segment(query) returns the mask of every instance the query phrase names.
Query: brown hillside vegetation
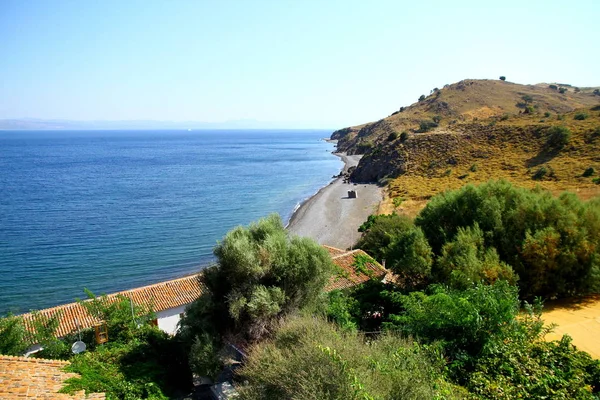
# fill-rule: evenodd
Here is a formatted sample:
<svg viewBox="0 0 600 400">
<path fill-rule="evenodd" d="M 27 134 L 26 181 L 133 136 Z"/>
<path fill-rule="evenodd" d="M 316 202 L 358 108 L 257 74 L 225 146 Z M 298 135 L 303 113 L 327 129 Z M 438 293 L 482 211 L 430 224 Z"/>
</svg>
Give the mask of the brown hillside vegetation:
<svg viewBox="0 0 600 400">
<path fill-rule="evenodd" d="M 401 197 L 405 200 L 397 210 L 409 213 L 421 207 L 430 197 L 444 190 L 454 189 L 469 183 L 478 183 L 501 178 L 525 187 L 541 186 L 555 192 L 569 190 L 577 193 L 584 199 L 600 194 L 600 184 L 596 184 L 600 170 L 600 96 L 594 95 L 591 87 L 576 93 L 573 87 L 565 87 L 565 93 L 561 93 L 545 84 L 525 86 L 501 81 L 477 80 L 465 80 L 433 92 L 429 97 L 385 119 L 360 127 L 348 128 L 336 132 L 331 136 L 338 139 L 338 150 L 366 154 L 353 174 L 355 181 L 377 181 L 388 184 L 388 195 L 392 198 Z M 566 143 L 555 143 L 549 138 L 561 127 L 567 128 Z M 389 211 L 392 203 L 388 199 L 388 205 L 379 211 Z"/>
</svg>

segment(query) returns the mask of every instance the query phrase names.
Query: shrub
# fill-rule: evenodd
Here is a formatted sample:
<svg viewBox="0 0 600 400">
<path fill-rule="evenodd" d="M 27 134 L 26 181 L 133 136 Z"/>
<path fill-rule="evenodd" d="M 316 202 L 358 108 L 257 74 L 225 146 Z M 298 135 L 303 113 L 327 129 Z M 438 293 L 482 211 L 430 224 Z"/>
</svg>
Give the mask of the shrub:
<svg viewBox="0 0 600 400">
<path fill-rule="evenodd" d="M 433 255 L 430 247 L 421 229 L 413 225 L 407 229 L 399 232 L 391 238 L 391 241 L 385 250 L 386 266 L 393 271 L 403 279 L 405 287 L 415 287 L 427 281 L 431 274 L 431 268 L 433 261 Z"/>
<path fill-rule="evenodd" d="M 398 207 L 403 203 L 404 199 L 403 197 L 396 197 L 392 199 L 393 204 L 396 209 Z"/>
<path fill-rule="evenodd" d="M 434 364 L 432 355 L 417 344 L 389 334 L 383 335 L 377 339 L 368 341 L 360 334 L 341 331 L 334 326 L 316 318 L 297 318 L 286 321 L 270 341 L 253 347 L 243 367 L 239 372 L 240 380 L 247 383 L 239 387 L 241 398 L 246 400 L 263 399 L 409 399 L 457 398 L 464 396 L 464 391 L 444 381 L 442 374 L 442 366 L 438 358 Z"/>
<path fill-rule="evenodd" d="M 503 114 L 500 118 L 501 121 L 504 121 L 509 119 L 509 115 L 507 114 Z"/>
<path fill-rule="evenodd" d="M 403 112 L 405 109 L 405 107 L 400 107 L 399 112 Z"/>
<path fill-rule="evenodd" d="M 404 131 L 400 134 L 400 138 L 401 142 L 405 142 L 408 138 L 408 133 L 405 131 Z"/>
<path fill-rule="evenodd" d="M 594 95 L 600 96 L 600 89 L 595 89 L 593 92 Z"/>
<path fill-rule="evenodd" d="M 506 77 L 505 76 L 501 76 L 498 78 L 502 81 L 505 81 L 506 79 Z"/>
<path fill-rule="evenodd" d="M 550 112 L 545 112 L 544 115 L 547 119 L 548 118 L 551 116 Z"/>
<path fill-rule="evenodd" d="M 483 233 L 476 222 L 473 227 L 459 228 L 454 240 L 445 244 L 442 249 L 442 253 L 436 265 L 436 281 L 448 283 L 452 287 L 464 289 L 469 287 L 476 283 L 493 283 L 498 280 L 505 280 L 512 284 L 516 283 L 517 279 L 511 267 L 500 260 L 496 250 L 490 247 L 485 247 Z"/>
<path fill-rule="evenodd" d="M 416 337 L 427 343 L 440 342 L 448 356 L 454 359 L 464 354 L 475 356 L 480 352 L 493 336 L 500 334 L 505 327 L 513 322 L 519 310 L 520 304 L 516 288 L 503 281 L 499 281 L 493 285 L 478 285 L 463 291 L 452 290 L 441 286 L 432 286 L 430 295 L 422 292 L 413 292 L 399 298 L 405 309 L 403 313 L 392 317 L 390 323 L 384 324 L 388 328 L 399 330 L 405 335 Z"/>
<path fill-rule="evenodd" d="M 441 116 L 437 115 L 436 115 L 432 117 L 432 119 L 436 124 L 440 124 L 439 123 L 441 120 Z"/>
<path fill-rule="evenodd" d="M 361 248 L 379 261 L 386 259 L 388 246 L 391 244 L 393 238 L 404 232 L 412 228 L 413 224 L 412 220 L 405 216 L 401 216 L 394 213 L 390 215 L 371 215 L 365 223 L 360 226 L 359 231 L 365 232 L 356 245 L 357 248 Z"/>
<path fill-rule="evenodd" d="M 387 139 L 389 141 L 393 141 L 397 139 L 398 137 L 398 133 L 394 131 L 395 132 L 390 133 Z"/>
<path fill-rule="evenodd" d="M 559 90 L 559 93 L 564 94 L 567 90 L 566 88 L 562 87 L 561 87 L 557 90 Z"/>
<path fill-rule="evenodd" d="M 600 177 L 598 178 L 594 178 L 593 177 L 592 182 L 596 184 L 600 184 Z"/>
<path fill-rule="evenodd" d="M 553 84 L 551 84 L 550 83 L 549 88 L 553 90 L 558 90 L 558 86 Z"/>
<path fill-rule="evenodd" d="M 548 169 L 544 166 L 542 166 L 533 174 L 532 179 L 537 180 L 541 180 L 548 175 Z"/>
<path fill-rule="evenodd" d="M 583 173 L 582 176 L 585 177 L 589 177 L 593 175 L 594 175 L 595 171 L 596 170 L 592 167 L 588 167 Z"/>
<path fill-rule="evenodd" d="M 20 317 L 13 316 L 9 314 L 8 316 L 0 319 L 0 354 L 7 355 L 19 356 L 24 354 L 31 344 L 26 338 L 26 333 L 23 321 Z"/>
<path fill-rule="evenodd" d="M 548 130 L 546 142 L 547 146 L 553 149 L 559 150 L 569 143 L 570 137 L 571 137 L 571 133 L 569 129 L 565 127 L 561 126 L 553 126 Z"/>
<path fill-rule="evenodd" d="M 192 305 L 200 310 L 194 311 L 202 321 L 210 321 L 210 314 L 219 334 L 225 334 L 232 332 L 243 335 L 252 340 L 258 339 L 268 332 L 275 321 L 282 316 L 295 310 L 312 305 L 317 301 L 334 268 L 331 258 L 326 250 L 312 239 L 289 236 L 278 214 L 274 214 L 246 227 L 238 227 L 230 231 L 215 248 L 214 252 L 218 260 L 218 266 L 205 270 L 204 276 L 212 299 L 202 299 Z M 188 327 L 187 338 L 204 332 L 194 332 L 193 325 Z M 194 320 L 184 318 L 183 325 L 194 324 Z"/>
<path fill-rule="evenodd" d="M 438 127 L 438 123 L 434 122 L 436 121 L 428 120 L 422 120 L 421 122 L 420 120 L 419 128 L 418 132 L 425 133 L 423 132 L 427 132 L 436 127 Z"/>
<path fill-rule="evenodd" d="M 435 255 L 440 256 L 445 243 L 454 239 L 460 227 L 473 227 L 476 222 L 482 232 L 486 248 L 495 248 L 501 261 L 510 265 L 518 276 L 522 297 L 529 298 L 535 296 L 562 297 L 591 292 L 600 286 L 597 261 L 600 256 L 600 202 L 582 202 L 573 194 L 566 193 L 557 198 L 549 192 L 540 189 L 532 190 L 517 188 L 506 182 L 491 181 L 476 187 L 471 185 L 433 197 L 417 217 L 415 222 L 423 231 Z"/>
<path fill-rule="evenodd" d="M 558 114 L 557 116 L 557 120 L 564 120 L 565 118 L 565 116 L 563 115 Z"/>
<path fill-rule="evenodd" d="M 578 113 L 576 113 L 574 117 L 574 120 L 584 120 L 588 118 L 590 116 L 586 113 L 582 112 Z"/>
<path fill-rule="evenodd" d="M 425 95 L 421 95 L 418 100 L 420 102 L 425 100 L 426 99 Z"/>
<path fill-rule="evenodd" d="M 524 95 L 521 97 L 522 99 L 525 103 L 529 103 L 533 101 L 533 100 L 532 96 L 528 95 Z"/>
<path fill-rule="evenodd" d="M 472 172 L 476 172 L 478 169 L 478 168 L 477 164 L 472 164 L 470 168 L 468 169 Z"/>
</svg>

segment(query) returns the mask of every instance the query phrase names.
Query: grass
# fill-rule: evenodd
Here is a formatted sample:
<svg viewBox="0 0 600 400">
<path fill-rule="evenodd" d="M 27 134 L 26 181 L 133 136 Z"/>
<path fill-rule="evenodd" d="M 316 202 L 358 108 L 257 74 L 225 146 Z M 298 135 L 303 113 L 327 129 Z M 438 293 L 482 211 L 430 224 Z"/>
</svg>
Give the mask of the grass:
<svg viewBox="0 0 600 400">
<path fill-rule="evenodd" d="M 575 120 L 573 111 L 562 121 L 555 120 L 541 123 L 535 115 L 524 115 L 501 121 L 492 127 L 484 122 L 457 124 L 452 132 L 446 131 L 444 135 L 424 135 L 413 140 L 413 145 L 408 149 L 413 167 L 404 174 L 390 181 L 386 195 L 392 199 L 398 197 L 414 201 L 412 207 L 421 208 L 429 198 L 445 190 L 456 189 L 468 183 L 478 184 L 493 179 L 504 179 L 517 185 L 529 188 L 540 186 L 557 194 L 564 191 L 576 192 L 583 200 L 600 195 L 600 188 L 583 172 L 591 168 L 597 171 L 600 167 L 600 139 L 592 136 L 600 125 L 600 116 L 593 115 L 584 120 Z M 551 126 L 565 126 L 573 133 L 563 149 L 548 149 L 545 143 Z M 443 160 L 452 159 L 452 173 L 448 174 L 448 164 Z M 411 205 L 405 200 L 406 213 L 411 215 Z M 548 172 L 540 175 L 539 170 Z M 383 211 L 387 207 L 384 200 Z"/>
</svg>

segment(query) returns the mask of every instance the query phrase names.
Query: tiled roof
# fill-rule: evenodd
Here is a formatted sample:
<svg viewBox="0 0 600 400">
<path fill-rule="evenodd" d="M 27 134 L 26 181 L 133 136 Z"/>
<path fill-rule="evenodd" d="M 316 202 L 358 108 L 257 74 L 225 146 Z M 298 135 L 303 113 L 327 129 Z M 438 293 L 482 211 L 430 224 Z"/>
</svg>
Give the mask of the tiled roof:
<svg viewBox="0 0 600 400">
<path fill-rule="evenodd" d="M 198 298 L 205 290 L 205 285 L 199 280 L 200 275 L 193 275 L 185 277 L 107 295 L 108 300 L 115 300 L 120 295 L 131 298 L 134 304 L 140 304 L 151 306 L 153 311 L 157 312 L 189 304 Z M 92 327 L 99 322 L 95 317 L 91 316 L 81 304 L 77 303 L 67 304 L 38 311 L 37 313 L 50 318 L 59 312 L 59 325 L 56 332 L 57 337 L 61 337 L 77 331 L 77 321 L 81 329 Z M 31 313 L 22 314 L 26 325 L 31 331 L 32 322 L 35 316 Z"/>
<path fill-rule="evenodd" d="M 64 385 L 65 380 L 79 375 L 72 373 L 63 372 L 64 367 L 70 363 L 66 361 L 50 360 L 0 355 L 0 399 L 6 400 L 19 399 L 71 400 L 74 399 L 90 399 L 100 400 L 105 399 L 105 394 L 101 393 L 94 393 L 86 396 L 83 390 L 72 395 L 57 393 Z"/>
<path fill-rule="evenodd" d="M 359 249 L 347 251 L 331 257 L 334 263 L 343 270 L 344 274 L 343 276 L 336 276 L 332 277 L 329 283 L 326 287 L 325 291 L 332 291 L 338 289 L 344 289 L 358 285 L 367 281 L 372 277 L 379 280 L 383 280 L 388 273 L 377 261 L 373 260 L 365 265 L 366 269 L 372 273 L 367 274 L 356 270 L 355 264 L 355 257 L 359 255 L 369 256 L 368 254 Z M 338 251 L 340 249 L 331 248 Z"/>
<path fill-rule="evenodd" d="M 331 257 L 333 257 L 345 254 L 346 252 L 347 254 L 347 250 L 344 250 L 329 246 L 325 245 L 322 245 L 329 253 Z"/>
</svg>

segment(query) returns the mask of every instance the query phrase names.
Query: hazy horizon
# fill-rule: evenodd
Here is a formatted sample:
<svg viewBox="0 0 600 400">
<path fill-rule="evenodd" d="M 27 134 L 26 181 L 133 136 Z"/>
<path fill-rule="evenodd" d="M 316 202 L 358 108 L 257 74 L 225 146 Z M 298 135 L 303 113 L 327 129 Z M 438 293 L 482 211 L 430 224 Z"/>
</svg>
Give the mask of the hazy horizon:
<svg viewBox="0 0 600 400">
<path fill-rule="evenodd" d="M 50 3 L 7 0 L 0 4 L 0 50 L 5 56 L 0 64 L 0 120 L 25 119 L 84 121 L 159 121 L 211 123 L 250 120 L 279 127 L 329 129 L 375 121 L 412 102 L 432 89 L 464 79 L 497 79 L 501 74 L 514 83 L 564 82 L 576 86 L 600 86 L 597 70 L 600 56 L 593 50 L 598 31 L 595 19 L 600 12 L 600 3 L 592 1 L 554 2 L 509 0 L 489 6 L 473 0 L 452 2 L 432 1 L 409 4 L 393 1 L 298 2 L 210 2 L 109 1 L 96 4 L 59 1 Z"/>
</svg>

